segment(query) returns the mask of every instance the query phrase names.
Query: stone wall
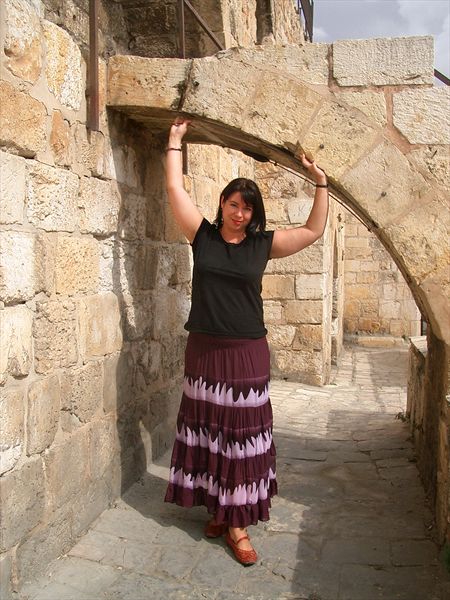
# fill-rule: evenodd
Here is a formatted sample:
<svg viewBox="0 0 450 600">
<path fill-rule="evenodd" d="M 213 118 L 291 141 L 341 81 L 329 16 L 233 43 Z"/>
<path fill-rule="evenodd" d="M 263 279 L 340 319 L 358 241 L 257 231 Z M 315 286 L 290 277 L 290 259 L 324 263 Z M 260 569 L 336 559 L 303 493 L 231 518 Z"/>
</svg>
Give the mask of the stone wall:
<svg viewBox="0 0 450 600">
<path fill-rule="evenodd" d="M 345 219 L 345 286 L 344 329 L 347 334 L 370 334 L 400 337 L 416 336 L 420 334 L 421 320 L 420 314 L 409 287 L 391 257 L 374 235 L 370 233 L 367 227 L 348 211 L 344 209 Z"/>
</svg>

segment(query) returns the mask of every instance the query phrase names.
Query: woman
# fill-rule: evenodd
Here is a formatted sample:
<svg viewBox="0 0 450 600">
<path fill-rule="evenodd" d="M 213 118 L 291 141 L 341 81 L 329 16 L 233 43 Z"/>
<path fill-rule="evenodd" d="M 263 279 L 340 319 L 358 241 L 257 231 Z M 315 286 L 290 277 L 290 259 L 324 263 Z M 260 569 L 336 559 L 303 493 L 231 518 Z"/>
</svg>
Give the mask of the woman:
<svg viewBox="0 0 450 600">
<path fill-rule="evenodd" d="M 226 540 L 238 561 L 245 565 L 255 564 L 257 557 L 246 530 L 249 525 L 268 520 L 272 497 L 278 491 L 275 476 L 275 449 L 272 439 L 272 412 L 268 390 L 270 364 L 261 296 L 261 281 L 268 259 L 286 257 L 310 245 L 323 234 L 328 212 L 327 180 L 324 172 L 302 154 L 301 162 L 316 182 L 314 203 L 305 226 L 287 230 L 265 231 L 266 219 L 260 191 L 253 181 L 242 178 L 231 181 L 222 192 L 215 222 L 211 224 L 203 217 L 183 187 L 181 144 L 190 122 L 179 118 L 170 129 L 166 166 L 167 193 L 175 219 L 192 246 L 194 258 L 191 311 L 185 327 L 189 332 L 186 351 L 183 393 L 177 424 L 177 433 L 172 456 L 169 483 L 165 500 L 187 507 L 204 505 L 213 517 L 205 527 L 206 537 L 218 537 L 226 533 Z"/>
</svg>

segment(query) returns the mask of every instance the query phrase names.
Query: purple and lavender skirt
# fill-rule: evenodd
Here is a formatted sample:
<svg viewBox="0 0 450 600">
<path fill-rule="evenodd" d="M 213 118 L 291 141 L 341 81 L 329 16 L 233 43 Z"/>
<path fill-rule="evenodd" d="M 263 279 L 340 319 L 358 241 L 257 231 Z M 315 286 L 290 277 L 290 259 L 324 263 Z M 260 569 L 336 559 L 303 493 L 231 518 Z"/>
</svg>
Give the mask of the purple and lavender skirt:
<svg viewBox="0 0 450 600">
<path fill-rule="evenodd" d="M 268 520 L 272 497 L 277 493 L 276 473 L 276 454 L 272 436 L 273 419 L 269 393 L 270 358 L 266 338 L 252 339 L 237 339 L 190 333 L 187 342 L 183 391 L 177 423 L 177 432 L 172 455 L 169 481 L 165 501 L 188 507 L 205 505 L 209 513 L 215 514 L 217 523 L 226 523 L 234 527 L 242 527 Z"/>
</svg>

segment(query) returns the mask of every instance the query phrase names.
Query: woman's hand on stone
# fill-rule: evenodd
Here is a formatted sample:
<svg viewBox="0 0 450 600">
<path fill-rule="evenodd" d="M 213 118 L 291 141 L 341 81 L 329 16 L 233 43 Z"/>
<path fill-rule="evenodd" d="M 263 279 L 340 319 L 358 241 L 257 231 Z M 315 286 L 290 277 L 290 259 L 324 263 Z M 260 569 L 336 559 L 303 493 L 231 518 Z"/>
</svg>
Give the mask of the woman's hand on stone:
<svg viewBox="0 0 450 600">
<path fill-rule="evenodd" d="M 181 144 L 181 142 L 188 129 L 188 128 L 191 123 L 191 121 L 182 117 L 177 117 L 172 125 L 170 129 L 169 138 L 171 142 L 176 143 L 174 142 Z"/>
<path fill-rule="evenodd" d="M 302 164 L 308 171 L 314 179 L 317 184 L 323 184 L 327 183 L 327 178 L 325 172 L 321 168 L 317 166 L 314 160 L 312 161 L 308 159 L 304 153 L 301 156 L 301 160 Z"/>
</svg>

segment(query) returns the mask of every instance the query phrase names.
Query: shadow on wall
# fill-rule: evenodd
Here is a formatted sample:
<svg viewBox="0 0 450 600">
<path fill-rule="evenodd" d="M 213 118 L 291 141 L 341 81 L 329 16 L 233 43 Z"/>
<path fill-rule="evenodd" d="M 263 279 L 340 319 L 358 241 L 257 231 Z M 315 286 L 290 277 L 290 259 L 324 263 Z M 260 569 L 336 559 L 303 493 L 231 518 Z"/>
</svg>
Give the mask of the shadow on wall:
<svg viewBox="0 0 450 600">
<path fill-rule="evenodd" d="M 123 338 L 122 350 L 117 354 L 110 356 L 105 366 L 105 386 L 110 410 L 116 411 L 119 461 L 116 467 L 122 493 L 145 472 L 152 459 L 160 455 L 172 442 L 180 395 L 186 333 L 183 328 L 189 304 L 190 278 L 189 247 L 184 241 L 179 239 L 171 224 L 166 222 L 166 199 L 164 180 L 162 142 L 129 121 L 125 124 L 119 115 L 111 115 L 113 152 L 113 166 L 118 182 L 119 205 L 117 235 L 104 241 L 102 276 L 113 278 L 109 284 L 119 300 Z"/>
</svg>

